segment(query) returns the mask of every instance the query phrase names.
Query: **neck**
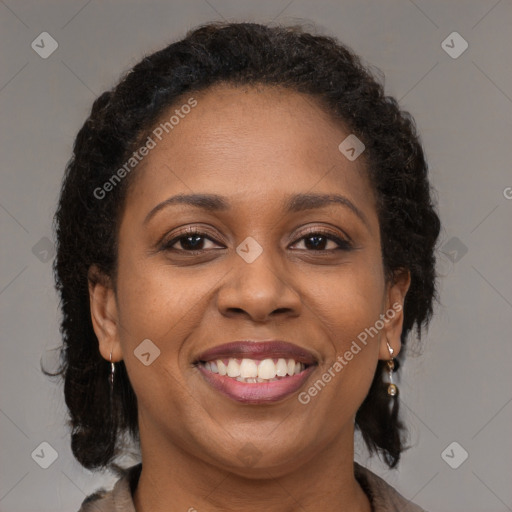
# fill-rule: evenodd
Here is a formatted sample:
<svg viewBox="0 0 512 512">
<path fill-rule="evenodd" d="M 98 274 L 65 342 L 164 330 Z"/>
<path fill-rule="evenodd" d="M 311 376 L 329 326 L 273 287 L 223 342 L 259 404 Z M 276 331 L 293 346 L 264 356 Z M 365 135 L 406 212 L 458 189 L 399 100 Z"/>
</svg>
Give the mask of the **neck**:
<svg viewBox="0 0 512 512">
<path fill-rule="evenodd" d="M 208 463 L 154 435 L 146 437 L 141 434 L 142 471 L 134 495 L 134 502 L 137 512 L 159 512 L 190 511 L 229 512 L 243 510 L 247 512 L 265 511 L 270 512 L 321 511 L 330 512 L 350 511 L 355 512 L 371 512 L 370 503 L 354 476 L 353 450 L 353 425 L 351 430 L 301 465 L 293 466 L 291 470 L 272 468 L 260 469 L 249 477 Z M 150 439 L 151 443 L 144 443 L 145 439 Z"/>
</svg>

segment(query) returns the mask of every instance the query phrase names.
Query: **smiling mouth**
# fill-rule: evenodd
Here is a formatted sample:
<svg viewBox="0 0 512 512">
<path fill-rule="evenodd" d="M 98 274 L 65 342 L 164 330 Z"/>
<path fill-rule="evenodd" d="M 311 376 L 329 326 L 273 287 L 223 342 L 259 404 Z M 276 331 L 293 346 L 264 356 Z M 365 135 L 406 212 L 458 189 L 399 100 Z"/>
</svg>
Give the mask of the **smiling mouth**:
<svg viewBox="0 0 512 512">
<path fill-rule="evenodd" d="M 291 395 L 300 389 L 318 365 L 318 360 L 311 352 L 304 348 L 286 341 L 276 340 L 271 340 L 263 342 L 245 340 L 225 344 L 214 347 L 197 356 L 194 365 L 210 388 L 233 400 L 246 404 L 262 404 L 280 401 Z"/>
<path fill-rule="evenodd" d="M 311 365 L 307 365 L 292 358 L 268 358 L 260 360 L 249 358 L 219 358 L 219 359 L 208 361 L 199 361 L 198 365 L 202 366 L 206 371 L 233 379 L 239 382 L 250 384 L 273 382 L 287 378 L 301 373 Z"/>
</svg>

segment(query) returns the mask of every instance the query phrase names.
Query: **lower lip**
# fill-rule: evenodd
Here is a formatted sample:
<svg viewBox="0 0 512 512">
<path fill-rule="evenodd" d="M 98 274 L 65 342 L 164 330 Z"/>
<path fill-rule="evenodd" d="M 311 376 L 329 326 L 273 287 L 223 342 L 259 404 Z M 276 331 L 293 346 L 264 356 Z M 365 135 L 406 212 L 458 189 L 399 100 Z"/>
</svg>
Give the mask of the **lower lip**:
<svg viewBox="0 0 512 512">
<path fill-rule="evenodd" d="M 314 370 L 317 365 L 312 365 L 308 367 L 301 373 L 271 382 L 253 383 L 248 383 L 240 382 L 233 378 L 214 373 L 209 371 L 201 365 L 197 366 L 207 383 L 218 391 L 228 397 L 239 402 L 253 404 L 269 403 L 278 401 L 283 399 L 299 390 L 309 376 Z"/>
</svg>

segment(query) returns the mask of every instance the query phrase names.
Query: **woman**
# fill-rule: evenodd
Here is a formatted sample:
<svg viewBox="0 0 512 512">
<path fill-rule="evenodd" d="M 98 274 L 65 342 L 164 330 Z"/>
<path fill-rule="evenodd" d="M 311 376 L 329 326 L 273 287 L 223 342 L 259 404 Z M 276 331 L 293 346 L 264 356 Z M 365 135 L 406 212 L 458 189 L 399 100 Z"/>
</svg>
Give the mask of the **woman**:
<svg viewBox="0 0 512 512">
<path fill-rule="evenodd" d="M 112 491 L 101 490 L 85 499 L 80 511 L 157 512 L 173 510 L 322 511 L 422 511 L 372 472 L 354 462 L 354 431 L 357 426 L 371 453 L 379 453 L 391 468 L 398 466 L 406 429 L 398 417 L 399 389 L 393 381 L 409 331 L 428 326 L 436 294 L 434 249 L 440 226 L 431 198 L 424 155 L 413 122 L 348 48 L 331 38 L 309 34 L 297 27 L 272 27 L 248 23 L 214 23 L 195 29 L 182 40 L 141 60 L 113 90 L 101 94 L 78 135 L 66 173 L 55 219 L 58 244 L 55 272 L 63 313 L 63 375 L 75 457 L 86 468 L 119 468 L 120 477 Z M 132 439 L 140 448 L 141 463 L 122 471 L 114 462 Z"/>
</svg>

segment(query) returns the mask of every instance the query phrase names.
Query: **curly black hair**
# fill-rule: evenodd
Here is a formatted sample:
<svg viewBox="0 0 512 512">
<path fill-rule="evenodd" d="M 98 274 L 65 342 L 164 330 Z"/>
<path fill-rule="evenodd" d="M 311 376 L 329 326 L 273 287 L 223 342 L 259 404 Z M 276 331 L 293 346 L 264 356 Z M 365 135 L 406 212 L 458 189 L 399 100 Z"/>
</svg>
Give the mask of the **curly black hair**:
<svg viewBox="0 0 512 512">
<path fill-rule="evenodd" d="M 412 116 L 399 108 L 397 101 L 384 93 L 384 86 L 371 69 L 349 48 L 333 37 L 312 34 L 299 26 L 274 26 L 252 23 L 209 23 L 189 32 L 185 38 L 145 57 L 127 73 L 115 87 L 99 96 L 75 140 L 73 155 L 67 165 L 54 222 L 57 250 L 53 269 L 62 311 L 61 331 L 63 339 L 60 368 L 53 375 L 63 378 L 65 399 L 69 412 L 73 455 L 87 469 L 115 467 L 114 459 L 121 454 L 126 438 L 139 443 L 136 399 L 123 362 L 118 363 L 113 393 L 110 397 L 109 364 L 101 355 L 91 319 L 88 286 L 88 271 L 93 264 L 116 283 L 118 229 L 128 186 L 133 180 L 134 171 L 99 200 L 96 193 L 126 161 L 166 110 L 194 91 L 202 91 L 215 84 L 247 85 L 260 84 L 278 86 L 309 95 L 364 143 L 366 169 L 376 196 L 381 238 L 383 267 L 389 280 L 402 269 L 410 270 L 411 282 L 404 304 L 404 320 L 401 339 L 404 346 L 409 332 L 416 327 L 418 338 L 430 320 L 436 298 L 435 247 L 441 226 L 433 204 L 426 160 Z M 356 415 L 356 424 L 370 452 L 380 454 L 391 469 L 396 466 L 404 449 L 406 429 L 398 414 L 398 398 L 391 409 L 382 376 L 385 362 L 379 361 L 369 392 Z M 403 358 L 403 349 L 398 356 L 399 363 Z"/>
</svg>

